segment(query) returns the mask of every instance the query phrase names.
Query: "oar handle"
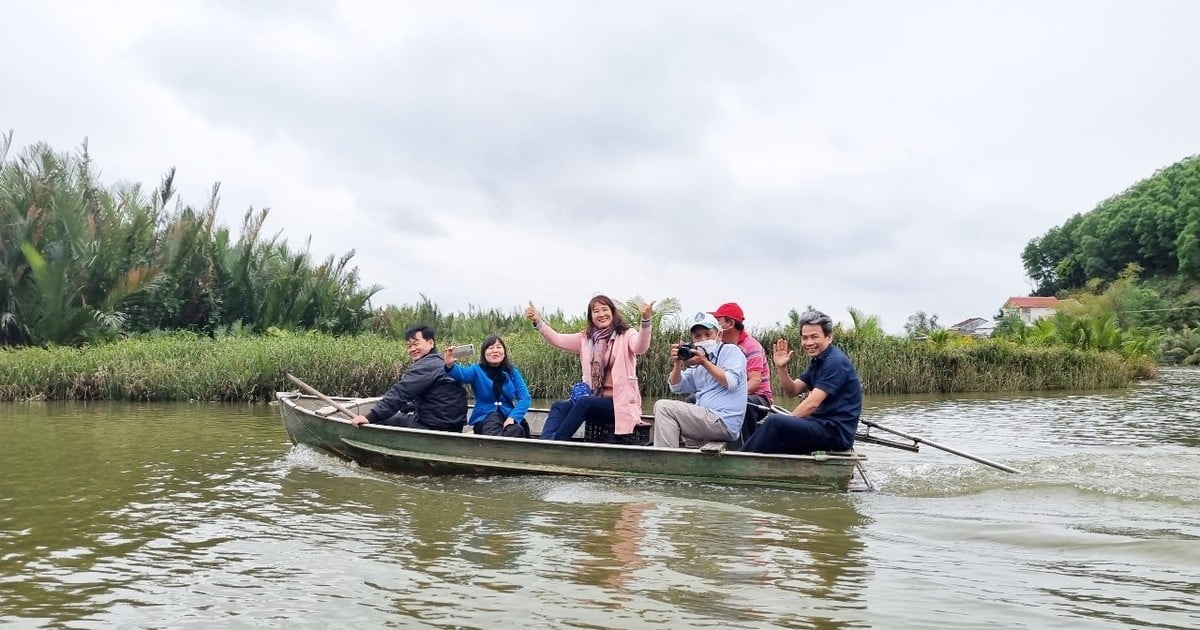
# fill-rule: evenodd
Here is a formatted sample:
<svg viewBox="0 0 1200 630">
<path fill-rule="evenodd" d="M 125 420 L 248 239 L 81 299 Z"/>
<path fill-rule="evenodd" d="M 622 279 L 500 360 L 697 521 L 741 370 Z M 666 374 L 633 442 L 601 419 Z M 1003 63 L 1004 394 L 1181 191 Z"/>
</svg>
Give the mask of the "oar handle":
<svg viewBox="0 0 1200 630">
<path fill-rule="evenodd" d="M 860 419 L 867 426 L 891 433 L 918 443 L 922 443 L 927 445 L 992 467 L 1010 473 L 1019 474 L 1021 471 L 1005 465 L 949 447 L 934 442 L 920 437 L 907 434 L 901 431 L 886 427 L 874 422 Z"/>
<path fill-rule="evenodd" d="M 285 371 L 284 373 L 287 379 L 288 379 L 309 393 L 317 397 L 323 401 L 331 405 L 351 419 L 358 415 L 348 410 L 345 406 L 330 398 L 290 373 Z"/>
<path fill-rule="evenodd" d="M 770 405 L 772 406 L 760 405 L 755 403 L 747 402 L 747 405 L 758 409 L 772 413 L 779 413 L 787 415 L 790 415 L 791 412 L 785 408 L 778 405 Z"/>
</svg>

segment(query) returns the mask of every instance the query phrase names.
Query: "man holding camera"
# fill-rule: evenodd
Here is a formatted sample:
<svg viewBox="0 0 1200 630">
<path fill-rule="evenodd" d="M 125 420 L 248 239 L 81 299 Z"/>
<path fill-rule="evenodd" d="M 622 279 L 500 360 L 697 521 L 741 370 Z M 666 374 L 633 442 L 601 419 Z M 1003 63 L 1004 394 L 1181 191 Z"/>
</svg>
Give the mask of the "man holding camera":
<svg viewBox="0 0 1200 630">
<path fill-rule="evenodd" d="M 658 400 L 654 407 L 654 446 L 679 448 L 681 439 L 689 446 L 697 446 L 709 441 L 733 441 L 739 438 L 747 401 L 746 356 L 736 345 L 721 343 L 718 323 L 709 313 L 697 313 L 690 331 L 692 344 L 673 344 L 671 350 L 672 366 L 668 381 L 671 392 L 677 394 L 695 393 L 695 404 L 676 400 Z"/>
</svg>

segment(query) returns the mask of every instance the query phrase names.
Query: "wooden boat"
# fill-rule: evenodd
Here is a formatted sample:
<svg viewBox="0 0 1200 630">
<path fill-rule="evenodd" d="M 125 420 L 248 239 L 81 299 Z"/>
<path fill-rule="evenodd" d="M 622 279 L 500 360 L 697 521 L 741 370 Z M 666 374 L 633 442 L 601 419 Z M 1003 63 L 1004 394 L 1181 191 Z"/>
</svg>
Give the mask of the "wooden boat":
<svg viewBox="0 0 1200 630">
<path fill-rule="evenodd" d="M 325 451 L 368 467 L 395 472 L 414 472 L 432 474 L 541 474 L 639 478 L 802 489 L 868 490 L 872 489 L 862 469 L 863 456 L 853 451 L 842 454 L 770 455 L 725 450 L 723 443 L 710 443 L 699 449 L 685 449 L 619 445 L 580 441 L 557 441 L 485 436 L 376 425 L 353 426 L 335 408 L 319 398 L 292 392 L 276 393 L 283 423 L 292 442 Z M 366 413 L 379 399 L 333 399 L 353 413 Z M 526 417 L 534 434 L 539 434 L 547 411 L 534 409 Z"/>
</svg>

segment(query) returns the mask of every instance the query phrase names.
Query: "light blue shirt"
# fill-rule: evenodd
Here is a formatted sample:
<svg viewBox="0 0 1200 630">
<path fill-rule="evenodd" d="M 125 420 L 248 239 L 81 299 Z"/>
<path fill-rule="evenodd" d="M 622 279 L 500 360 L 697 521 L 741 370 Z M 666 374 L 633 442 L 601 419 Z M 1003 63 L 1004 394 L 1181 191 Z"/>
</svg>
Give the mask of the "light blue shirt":
<svg viewBox="0 0 1200 630">
<path fill-rule="evenodd" d="M 670 392 L 677 394 L 695 393 L 695 404 L 711 410 L 719 416 L 727 428 L 731 440 L 740 436 L 741 426 L 745 415 L 747 400 L 746 356 L 739 347 L 733 344 L 722 343 L 708 359 L 725 371 L 728 387 L 722 386 L 719 381 L 712 376 L 704 366 L 691 366 L 681 371 L 681 379 L 678 384 L 670 385 Z"/>
</svg>

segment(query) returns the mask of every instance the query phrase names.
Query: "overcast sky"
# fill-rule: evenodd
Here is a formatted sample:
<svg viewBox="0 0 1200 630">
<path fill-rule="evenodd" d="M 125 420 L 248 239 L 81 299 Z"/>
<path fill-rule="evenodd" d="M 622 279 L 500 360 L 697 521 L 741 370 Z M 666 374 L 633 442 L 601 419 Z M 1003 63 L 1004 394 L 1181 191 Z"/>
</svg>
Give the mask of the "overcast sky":
<svg viewBox="0 0 1200 630">
<path fill-rule="evenodd" d="M 992 317 L 1007 297 L 1031 292 L 1019 255 L 1029 240 L 1200 148 L 1200 2 L 615 2 L 393 3 L 300 1 L 0 2 L 1 130 L 14 129 L 14 151 L 40 140 L 67 151 L 86 138 L 106 184 L 132 180 L 153 186 L 171 165 L 184 203 L 202 206 L 214 181 L 221 182 L 221 221 L 235 229 L 248 206 L 271 208 L 267 227 L 299 248 L 309 236 L 315 259 L 352 250 L 365 284 L 384 285 L 374 305 L 414 303 L 422 293 L 447 310 L 537 305 L 581 313 L 591 295 L 677 297 L 688 313 L 737 300 L 754 326 L 787 319 L 787 310 L 811 304 L 846 322 L 848 306 L 879 316 L 886 330 L 900 332 L 908 315 L 924 310 L 948 324 L 974 316 Z"/>
</svg>

